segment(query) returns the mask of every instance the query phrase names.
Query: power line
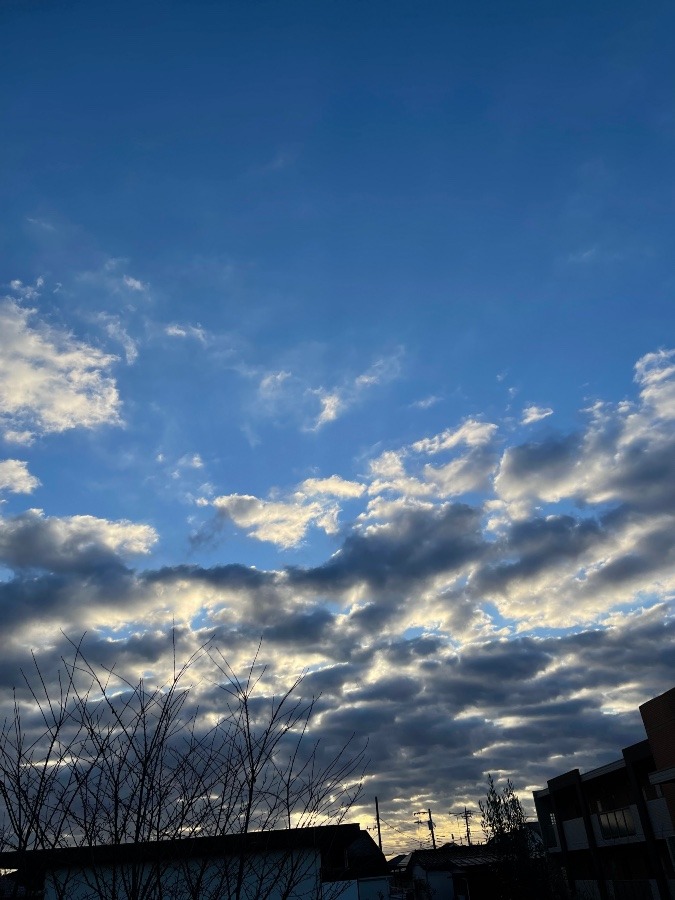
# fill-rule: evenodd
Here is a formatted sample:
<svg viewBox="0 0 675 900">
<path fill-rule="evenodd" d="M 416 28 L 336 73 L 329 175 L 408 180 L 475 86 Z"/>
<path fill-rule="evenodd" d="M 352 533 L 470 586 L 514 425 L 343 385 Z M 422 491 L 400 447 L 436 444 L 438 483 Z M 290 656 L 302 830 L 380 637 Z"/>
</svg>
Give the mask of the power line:
<svg viewBox="0 0 675 900">
<path fill-rule="evenodd" d="M 409 839 L 410 835 L 404 832 L 397 827 L 389 823 L 380 816 L 380 821 L 388 827 L 397 832 L 403 836 Z"/>
</svg>

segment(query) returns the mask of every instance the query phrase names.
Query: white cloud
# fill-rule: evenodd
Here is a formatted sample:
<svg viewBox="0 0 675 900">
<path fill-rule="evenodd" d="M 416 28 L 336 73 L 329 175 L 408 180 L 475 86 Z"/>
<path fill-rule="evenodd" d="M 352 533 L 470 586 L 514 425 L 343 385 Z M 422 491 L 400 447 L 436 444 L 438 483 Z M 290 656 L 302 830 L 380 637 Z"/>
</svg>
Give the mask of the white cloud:
<svg viewBox="0 0 675 900">
<path fill-rule="evenodd" d="M 404 476 L 405 472 L 404 468 L 402 451 L 386 451 L 377 457 L 369 462 L 369 469 L 372 476 L 391 479 Z"/>
<path fill-rule="evenodd" d="M 323 387 L 308 390 L 308 395 L 318 398 L 320 405 L 320 410 L 306 430 L 311 431 L 317 431 L 327 424 L 336 420 L 361 400 L 363 393 L 372 388 L 389 382 L 398 377 L 401 367 L 402 348 L 389 357 L 383 357 L 377 360 L 364 372 L 338 386 L 329 390 Z"/>
<path fill-rule="evenodd" d="M 131 290 L 137 292 L 144 292 L 148 290 L 148 286 L 139 280 L 128 275 L 124 275 L 122 280 L 124 285 Z"/>
<path fill-rule="evenodd" d="M 22 300 L 34 300 L 39 296 L 40 288 L 44 285 L 44 280 L 41 276 L 36 279 L 35 285 L 25 285 L 20 279 L 15 279 L 10 282 L 10 287 L 14 295 Z"/>
<path fill-rule="evenodd" d="M 396 377 L 400 370 L 401 350 L 390 356 L 378 359 L 367 369 L 359 374 L 345 377 L 333 384 L 317 383 L 314 373 L 307 374 L 307 369 L 313 369 L 312 361 L 324 348 L 315 344 L 298 348 L 286 356 L 283 367 L 262 371 L 255 365 L 249 365 L 240 360 L 232 369 L 242 376 L 255 381 L 256 387 L 255 395 L 250 398 L 249 410 L 255 416 L 275 419 L 279 425 L 299 424 L 304 432 L 318 432 L 329 424 L 336 421 L 361 402 L 366 393 Z M 249 422 L 246 426 L 249 438 L 253 433 Z"/>
<path fill-rule="evenodd" d="M 489 480 L 496 466 L 496 460 L 492 453 L 470 453 L 451 461 L 443 466 L 437 467 L 426 465 L 423 471 L 425 481 L 433 485 L 435 494 L 440 497 L 456 496 L 464 493 L 487 489 Z"/>
<path fill-rule="evenodd" d="M 19 445 L 28 446 L 34 443 L 35 437 L 34 433 L 28 430 L 23 430 L 19 431 L 15 430 L 6 430 L 3 435 L 5 442 Z"/>
<path fill-rule="evenodd" d="M 522 417 L 521 424 L 525 425 L 534 423 L 542 420 L 552 415 L 554 410 L 550 408 L 537 407 L 536 405 L 531 405 L 524 408 Z"/>
<path fill-rule="evenodd" d="M 338 391 L 328 392 L 321 389 L 311 391 L 318 397 L 321 407 L 320 412 L 310 429 L 315 431 L 318 430 L 328 423 L 336 420 L 339 416 L 347 407 L 345 399 Z"/>
<path fill-rule="evenodd" d="M 77 340 L 67 331 L 50 327 L 40 322 L 32 323 L 36 310 L 23 308 L 8 298 L 0 306 L 0 418 L 9 432 L 16 434 L 31 429 L 42 433 L 59 432 L 76 427 L 93 428 L 105 424 L 118 424 L 120 420 L 120 402 L 115 382 L 106 372 L 116 358 L 92 346 Z"/>
<path fill-rule="evenodd" d="M 47 220 L 33 217 L 26 216 L 26 221 L 35 226 L 45 231 L 53 232 L 57 231 L 56 230 L 55 226 Z"/>
<path fill-rule="evenodd" d="M 291 372 L 283 370 L 277 372 L 273 372 L 266 375 L 262 378 L 258 387 L 258 392 L 261 398 L 266 400 L 273 399 L 283 388 L 284 383 L 291 377 Z"/>
<path fill-rule="evenodd" d="M 641 386 L 641 397 L 645 403 L 652 407 L 658 416 L 665 419 L 675 419 L 675 350 L 660 350 L 646 354 L 635 364 L 635 381 Z"/>
<path fill-rule="evenodd" d="M 134 523 L 128 520 L 113 521 L 86 515 L 81 515 L 59 520 L 59 524 L 63 538 L 69 542 L 93 541 L 117 553 L 147 555 L 158 539 L 157 531 L 150 525 Z"/>
<path fill-rule="evenodd" d="M 205 330 L 200 326 L 169 324 L 164 329 L 166 335 L 170 337 L 184 338 L 191 338 L 196 340 L 203 344 L 207 344 L 207 335 Z"/>
<path fill-rule="evenodd" d="M 299 494 L 308 496 L 321 495 L 327 495 L 347 499 L 355 498 L 361 496 L 365 490 L 365 486 L 357 482 L 348 481 L 337 475 L 333 475 L 327 478 L 308 478 L 299 485 L 297 490 Z"/>
<path fill-rule="evenodd" d="M 238 526 L 247 530 L 250 536 L 262 541 L 267 541 L 285 548 L 296 546 L 302 540 L 310 525 L 315 525 L 330 534 L 337 532 L 337 508 L 333 505 L 317 502 L 273 501 L 260 499 L 250 495 L 232 494 L 218 497 L 211 502 L 214 507 Z"/>
<path fill-rule="evenodd" d="M 401 361 L 402 351 L 400 348 L 396 353 L 388 357 L 383 357 L 379 359 L 365 372 L 356 377 L 354 381 L 354 385 L 357 390 L 389 382 L 398 377 L 401 367 Z"/>
<path fill-rule="evenodd" d="M 213 506 L 218 512 L 248 532 L 249 536 L 262 541 L 267 541 L 284 548 L 290 548 L 299 544 L 311 526 L 319 528 L 328 534 L 337 534 L 340 506 L 335 500 L 356 499 L 365 493 L 365 485 L 333 475 L 327 478 L 307 478 L 284 497 L 273 496 L 269 499 L 263 499 L 250 495 L 234 494 L 219 496 L 212 500 L 201 497 L 196 500 L 198 507 Z"/>
<path fill-rule="evenodd" d="M 475 419 L 467 419 L 458 428 L 451 428 L 429 438 L 424 438 L 396 451 L 386 451 L 369 463 L 370 482 L 367 492 L 372 496 L 384 493 L 395 494 L 411 498 L 442 499 L 471 491 L 487 488 L 497 463 L 493 443 L 497 428 L 496 424 L 481 422 Z M 420 455 L 431 456 L 455 450 L 459 447 L 467 448 L 466 452 L 442 466 L 422 465 L 415 457 Z"/>
<path fill-rule="evenodd" d="M 103 322 L 107 335 L 121 344 L 124 350 L 127 364 L 132 365 L 138 359 L 138 346 L 137 342 L 133 340 L 123 326 L 119 317 L 101 314 L 100 319 Z"/>
<path fill-rule="evenodd" d="M 497 430 L 497 425 L 490 423 L 486 423 L 473 419 L 468 419 L 457 429 L 449 429 L 430 438 L 423 439 L 412 444 L 411 449 L 417 453 L 436 454 L 440 452 L 452 449 L 460 445 L 465 445 L 469 447 L 476 447 L 488 443 L 493 437 Z"/>
<path fill-rule="evenodd" d="M 371 521 L 386 522 L 394 519 L 402 513 L 414 510 L 431 510 L 435 507 L 432 501 L 419 499 L 408 495 L 390 499 L 380 496 L 376 496 L 369 500 L 365 510 L 358 518 L 362 523 Z"/>
<path fill-rule="evenodd" d="M 160 464 L 165 475 L 171 479 L 172 491 L 179 490 L 183 500 L 191 505 L 194 501 L 200 504 L 201 500 L 196 500 L 195 494 L 213 494 L 211 486 L 206 490 L 203 483 L 206 466 L 201 454 L 197 452 L 186 453 L 177 459 L 167 459 L 166 454 L 159 452 L 155 457 L 155 461 Z"/>
<path fill-rule="evenodd" d="M 410 404 L 411 408 L 420 409 L 428 409 L 440 402 L 442 398 L 436 395 L 432 395 L 413 402 Z"/>
<path fill-rule="evenodd" d="M 425 497 L 433 494 L 433 488 L 419 479 L 411 476 L 407 473 L 404 463 L 406 449 L 396 451 L 386 451 L 369 463 L 369 473 L 371 480 L 368 489 L 369 495 L 374 496 L 384 493 L 390 493 L 398 494 L 404 497 Z"/>
<path fill-rule="evenodd" d="M 5 490 L 15 493 L 32 493 L 33 490 L 40 485 L 40 481 L 34 476 L 29 473 L 26 462 L 15 459 L 8 459 L 0 461 L 0 490 Z"/>
<path fill-rule="evenodd" d="M 122 295 L 127 297 L 131 294 L 144 295 L 149 294 L 149 284 L 129 275 L 123 271 L 130 260 L 123 258 L 109 258 L 100 269 L 79 272 L 77 276 L 78 282 L 106 292 L 113 295 Z"/>
</svg>

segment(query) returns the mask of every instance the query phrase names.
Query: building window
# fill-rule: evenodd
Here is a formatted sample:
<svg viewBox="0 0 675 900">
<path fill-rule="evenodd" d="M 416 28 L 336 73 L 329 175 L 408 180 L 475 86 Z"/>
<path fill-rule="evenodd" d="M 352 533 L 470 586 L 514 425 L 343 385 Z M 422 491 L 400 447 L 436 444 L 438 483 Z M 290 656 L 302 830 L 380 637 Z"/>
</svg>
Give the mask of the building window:
<svg viewBox="0 0 675 900">
<path fill-rule="evenodd" d="M 636 834 L 636 829 L 631 809 L 627 807 L 621 809 L 600 813 L 598 818 L 603 839 L 612 839 L 628 837 Z"/>
</svg>

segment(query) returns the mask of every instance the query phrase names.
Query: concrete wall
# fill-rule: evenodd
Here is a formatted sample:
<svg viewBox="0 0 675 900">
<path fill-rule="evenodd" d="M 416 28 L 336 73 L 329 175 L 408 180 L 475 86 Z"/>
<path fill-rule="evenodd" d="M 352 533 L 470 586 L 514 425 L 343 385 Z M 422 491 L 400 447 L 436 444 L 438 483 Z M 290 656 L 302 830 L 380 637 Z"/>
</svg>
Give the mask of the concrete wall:
<svg viewBox="0 0 675 900">
<path fill-rule="evenodd" d="M 454 900 L 454 889 L 452 877 L 449 872 L 427 872 L 417 865 L 413 872 L 413 877 L 417 880 L 424 881 L 429 887 L 433 900 Z"/>
</svg>

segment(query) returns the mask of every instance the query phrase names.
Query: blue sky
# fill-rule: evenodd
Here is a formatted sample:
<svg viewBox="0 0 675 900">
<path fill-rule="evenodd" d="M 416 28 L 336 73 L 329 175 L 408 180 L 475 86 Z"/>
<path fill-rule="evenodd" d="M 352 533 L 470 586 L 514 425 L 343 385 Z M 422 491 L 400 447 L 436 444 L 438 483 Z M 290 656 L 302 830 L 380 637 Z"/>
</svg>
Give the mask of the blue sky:
<svg viewBox="0 0 675 900">
<path fill-rule="evenodd" d="M 187 649 L 211 629 L 237 662 L 260 637 L 280 679 L 307 666 L 322 674 L 325 733 L 369 732 L 374 750 L 370 788 L 391 820 L 409 824 L 408 807 L 474 804 L 489 771 L 510 775 L 523 792 L 570 765 L 594 765 L 641 736 L 636 704 L 673 685 L 675 358 L 673 353 L 675 114 L 670 3 L 197 2 L 5 2 L 0 11 L 3 129 L 0 184 L 0 377 L 1 601 L 7 618 L 6 683 L 31 645 L 57 652 L 61 631 L 116 639 L 123 660 L 130 635 L 164 635 L 175 619 Z M 160 651 L 143 664 L 161 669 Z M 240 582 L 256 566 L 255 586 Z"/>
</svg>

